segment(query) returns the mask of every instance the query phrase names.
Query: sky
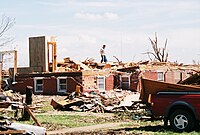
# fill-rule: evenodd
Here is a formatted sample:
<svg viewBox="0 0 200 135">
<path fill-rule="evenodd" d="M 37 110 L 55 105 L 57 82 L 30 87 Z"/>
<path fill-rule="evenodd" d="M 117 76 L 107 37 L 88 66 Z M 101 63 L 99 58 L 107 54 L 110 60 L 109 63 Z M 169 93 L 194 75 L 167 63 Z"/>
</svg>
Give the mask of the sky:
<svg viewBox="0 0 200 135">
<path fill-rule="evenodd" d="M 10 37 L 14 38 L 13 42 L 5 46 L 0 48 L 2 50 L 12 49 L 16 48 L 18 51 L 18 66 L 29 66 L 28 37 L 45 36 L 55 36 L 57 40 L 57 51 L 58 59 L 62 59 L 68 57 L 75 61 L 83 61 L 88 58 L 93 58 L 96 62 L 100 62 L 100 56 L 99 51 L 103 44 L 106 44 L 106 53 L 108 61 L 114 62 L 117 60 L 112 56 L 115 56 L 123 62 L 128 62 L 132 61 L 136 62 L 149 60 L 149 56 L 143 53 L 152 51 L 151 44 L 149 38 L 154 39 L 156 32 L 158 39 L 158 46 L 162 48 L 164 45 L 166 39 L 168 40 L 167 49 L 169 56 L 168 61 L 187 64 L 200 63 L 200 0 L 3 0 L 0 5 L 0 16 L 4 15 L 15 19 L 15 25 L 10 30 L 6 32 L 4 36 Z"/>
</svg>

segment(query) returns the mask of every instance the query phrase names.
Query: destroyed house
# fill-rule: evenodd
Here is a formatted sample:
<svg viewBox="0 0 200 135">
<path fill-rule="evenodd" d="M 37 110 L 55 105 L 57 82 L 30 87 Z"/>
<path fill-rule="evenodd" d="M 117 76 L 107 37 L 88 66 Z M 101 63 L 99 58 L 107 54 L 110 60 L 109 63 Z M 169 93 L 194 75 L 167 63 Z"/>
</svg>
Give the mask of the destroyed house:
<svg viewBox="0 0 200 135">
<path fill-rule="evenodd" d="M 157 62 L 152 62 L 144 65 L 143 64 L 139 65 L 141 72 L 140 76 L 144 77 L 143 78 L 160 81 L 163 82 L 171 83 L 175 83 L 175 84 L 180 82 L 191 76 L 191 74 L 195 73 L 195 70 L 193 69 L 199 68 L 194 66 L 188 65 L 179 65 L 171 63 Z"/>
<path fill-rule="evenodd" d="M 60 95 L 74 92 L 77 88 L 79 86 L 81 92 L 82 90 L 82 86 L 81 88 L 82 80 L 82 72 L 59 72 L 57 73 L 46 73 L 40 74 L 36 73 L 28 74 L 20 74 L 16 76 L 16 80 L 17 82 L 18 83 L 14 84 L 14 90 L 19 92 L 24 94 L 27 86 L 32 86 L 33 88 L 33 93 L 36 94 L 55 95 L 57 94 Z"/>
<path fill-rule="evenodd" d="M 115 74 L 114 74 L 107 70 L 99 70 L 95 71 L 82 71 L 83 75 L 82 77 L 83 81 L 83 87 L 84 85 L 83 92 L 90 92 L 92 91 L 97 92 L 104 92 L 106 90 L 113 90 L 115 88 L 115 84 L 114 82 L 115 78 Z"/>
<path fill-rule="evenodd" d="M 147 61 L 149 62 L 139 63 L 130 63 L 130 65 L 129 66 L 118 69 L 116 70 L 124 73 L 120 75 L 120 88 L 125 89 L 136 90 L 138 85 L 139 78 L 142 77 L 148 79 L 164 82 L 170 83 L 174 83 L 175 84 L 181 82 L 192 75 L 193 74 L 194 74 L 199 70 L 199 66 L 191 65 L 185 65 L 167 62 L 151 62 Z"/>
<path fill-rule="evenodd" d="M 86 65 L 82 63 L 76 63 L 72 61 L 69 57 L 65 58 L 64 57 L 64 61 L 57 61 L 56 56 L 57 58 L 56 47 L 56 40 L 52 37 L 41 36 L 39 37 L 29 37 L 29 67 L 22 67 L 17 69 L 16 82 L 17 82 L 14 86 L 14 90 L 22 93 L 26 93 L 25 92 L 27 86 L 32 86 L 34 94 L 62 94 L 69 93 L 73 92 L 77 90 L 77 86 L 79 86 L 81 91 L 86 92 L 96 91 L 97 92 L 102 92 L 106 90 L 110 90 L 114 89 L 115 85 L 114 77 L 115 79 L 115 74 L 109 73 L 111 71 L 99 70 L 95 71 L 90 68 Z M 10 73 L 13 74 L 13 69 L 10 69 Z"/>
<path fill-rule="evenodd" d="M 64 57 L 64 61 L 57 61 L 56 44 L 56 40 L 52 37 L 40 36 L 42 37 L 29 37 L 29 67 L 18 68 L 17 73 L 15 78 L 17 83 L 14 86 L 14 90 L 19 92 L 24 93 L 26 89 L 26 86 L 33 86 L 35 94 L 64 94 L 73 92 L 78 89 L 84 92 L 103 92 L 107 90 L 119 89 L 136 91 L 140 76 L 148 79 L 162 81 L 162 82 L 177 83 L 189 77 L 196 67 L 190 66 L 179 65 L 167 62 L 149 62 L 149 61 L 141 63 L 121 63 L 110 65 L 112 64 L 100 64 L 93 62 L 76 62 L 72 61 L 69 57 L 65 58 Z M 10 76 L 13 76 L 13 68 L 10 71 Z"/>
<path fill-rule="evenodd" d="M 81 86 L 82 82 L 82 72 L 76 71 L 78 72 L 57 72 L 57 52 L 56 50 L 57 46 L 56 39 L 53 37 L 39 36 L 41 37 L 30 37 L 29 40 L 29 67 L 21 67 L 17 69 L 17 73 L 15 77 L 15 81 L 18 82 L 13 86 L 15 91 L 19 91 L 21 93 L 25 93 L 26 87 L 28 86 L 32 86 L 33 88 L 33 93 L 36 94 L 61 94 L 70 93 L 76 90 L 77 86 Z M 12 76 L 13 70 L 14 69 L 10 69 L 10 73 Z M 82 90 L 82 87 L 80 87 L 80 90 Z"/>
<path fill-rule="evenodd" d="M 100 92 L 104 92 L 107 90 L 113 90 L 115 87 L 116 74 L 108 73 L 110 71 L 83 71 L 79 72 L 63 72 L 45 73 L 41 74 L 37 73 L 27 74 L 19 74 L 15 77 L 17 82 L 14 86 L 14 90 L 24 94 L 27 86 L 32 86 L 34 94 L 38 94 L 51 95 L 55 94 L 60 95 L 71 93 L 77 90 L 77 86 L 79 87 L 81 92 L 96 92 L 96 93 Z"/>
<path fill-rule="evenodd" d="M 120 72 L 119 77 L 119 86 L 118 88 L 125 90 L 131 90 L 136 91 L 138 83 L 140 73 L 139 68 L 139 66 L 137 65 L 135 66 L 133 66 L 121 68 L 117 69 L 118 72 Z"/>
</svg>

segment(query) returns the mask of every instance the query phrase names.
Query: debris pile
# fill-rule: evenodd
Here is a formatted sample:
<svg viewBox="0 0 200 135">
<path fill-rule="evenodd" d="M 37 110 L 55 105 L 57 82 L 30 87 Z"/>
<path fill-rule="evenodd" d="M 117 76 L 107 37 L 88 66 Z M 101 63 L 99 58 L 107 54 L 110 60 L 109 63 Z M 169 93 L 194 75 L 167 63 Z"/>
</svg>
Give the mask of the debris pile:
<svg viewBox="0 0 200 135">
<path fill-rule="evenodd" d="M 200 86 L 200 71 L 195 74 L 184 80 L 178 83 L 186 85 L 191 85 Z"/>
<path fill-rule="evenodd" d="M 16 110 L 16 107 L 18 107 L 24 104 L 22 104 L 23 102 L 23 97 L 18 93 L 13 93 L 12 90 L 6 90 L 8 91 L 0 92 L 0 112 L 2 112 L 9 107 L 14 110 Z"/>
<path fill-rule="evenodd" d="M 1 90 L 4 92 L 0 92 L 0 114 L 1 112 L 0 120 L 0 134 L 39 134 L 44 135 L 46 131 L 46 129 L 42 127 L 41 128 L 39 123 L 32 113 L 29 106 L 25 103 L 24 102 L 24 97 L 18 93 L 14 92 L 11 91 L 13 90 L 7 90 L 5 91 Z M 13 120 L 17 120 L 18 118 L 18 110 L 21 109 L 23 113 L 24 112 L 27 111 L 29 114 L 33 119 L 37 125 L 38 126 L 23 124 L 12 122 Z M 14 112 L 14 117 L 9 117 L 7 116 L 8 112 Z M 24 114 L 23 114 L 22 118 L 19 119 L 23 119 Z M 1 115 L 3 114 L 6 114 L 6 116 Z"/>
<path fill-rule="evenodd" d="M 90 92 L 90 93 L 79 94 L 75 92 L 74 92 L 66 98 L 64 100 L 58 101 L 57 101 L 54 99 L 51 100 L 51 105 L 52 105 L 54 109 L 58 110 L 67 111 L 74 111 L 89 112 L 93 112 L 102 113 L 107 112 L 126 111 L 133 111 L 136 107 L 135 105 L 140 102 L 139 97 L 139 93 L 126 90 L 111 90 L 113 91 L 108 91 L 101 93 Z"/>
</svg>

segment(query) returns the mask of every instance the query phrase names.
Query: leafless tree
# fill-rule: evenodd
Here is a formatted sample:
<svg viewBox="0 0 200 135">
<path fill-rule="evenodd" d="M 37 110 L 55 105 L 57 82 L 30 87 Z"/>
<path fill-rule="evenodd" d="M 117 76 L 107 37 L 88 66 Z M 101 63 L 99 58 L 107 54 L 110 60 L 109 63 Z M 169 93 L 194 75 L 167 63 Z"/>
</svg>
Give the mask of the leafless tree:
<svg viewBox="0 0 200 135">
<path fill-rule="evenodd" d="M 167 45 L 167 38 L 165 41 L 164 47 L 163 48 L 159 48 L 158 45 L 158 41 L 156 33 L 155 34 L 155 38 L 153 41 L 150 37 L 149 39 L 151 43 L 153 51 L 151 52 L 147 52 L 144 54 L 148 54 L 150 59 L 151 59 L 150 55 L 153 55 L 155 59 L 159 61 L 160 62 L 167 62 L 168 60 L 168 53 L 166 49 Z"/>
<path fill-rule="evenodd" d="M 1 47 L 7 44 L 13 40 L 13 38 L 9 37 L 8 38 L 5 34 L 10 28 L 14 26 L 15 22 L 15 19 L 13 18 L 11 18 L 5 15 L 2 15 L 0 22 L 0 47 Z"/>
</svg>

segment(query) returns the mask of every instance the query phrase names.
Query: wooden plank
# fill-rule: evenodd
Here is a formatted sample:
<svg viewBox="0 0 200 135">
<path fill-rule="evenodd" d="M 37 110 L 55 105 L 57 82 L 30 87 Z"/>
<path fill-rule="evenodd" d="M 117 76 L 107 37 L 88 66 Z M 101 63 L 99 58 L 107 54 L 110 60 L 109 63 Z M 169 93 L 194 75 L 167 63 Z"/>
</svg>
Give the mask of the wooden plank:
<svg viewBox="0 0 200 135">
<path fill-rule="evenodd" d="M 46 66 L 46 39 L 45 41 L 46 37 L 44 36 L 40 36 L 42 37 L 30 37 L 29 40 L 29 50 L 30 62 L 29 60 L 30 67 L 42 67 L 43 70 L 41 71 L 45 71 L 43 72 L 47 71 Z"/>
<path fill-rule="evenodd" d="M 32 118 L 36 124 L 37 126 L 41 126 L 41 125 L 31 111 L 29 107 L 30 106 L 25 106 L 25 108 Z"/>
<path fill-rule="evenodd" d="M 2 78 L 2 62 L 0 60 L 0 92 L 1 90 Z"/>
<path fill-rule="evenodd" d="M 25 134 L 27 132 L 24 130 L 9 130 L 5 131 L 0 131 L 0 134 Z"/>
<path fill-rule="evenodd" d="M 14 69 L 13 82 L 15 82 L 15 76 L 17 72 L 17 52 L 18 51 L 14 50 Z"/>
<path fill-rule="evenodd" d="M 3 102 L 0 102 L 0 108 L 7 108 L 13 103 L 9 102 L 5 102 L 7 101 Z"/>
</svg>

